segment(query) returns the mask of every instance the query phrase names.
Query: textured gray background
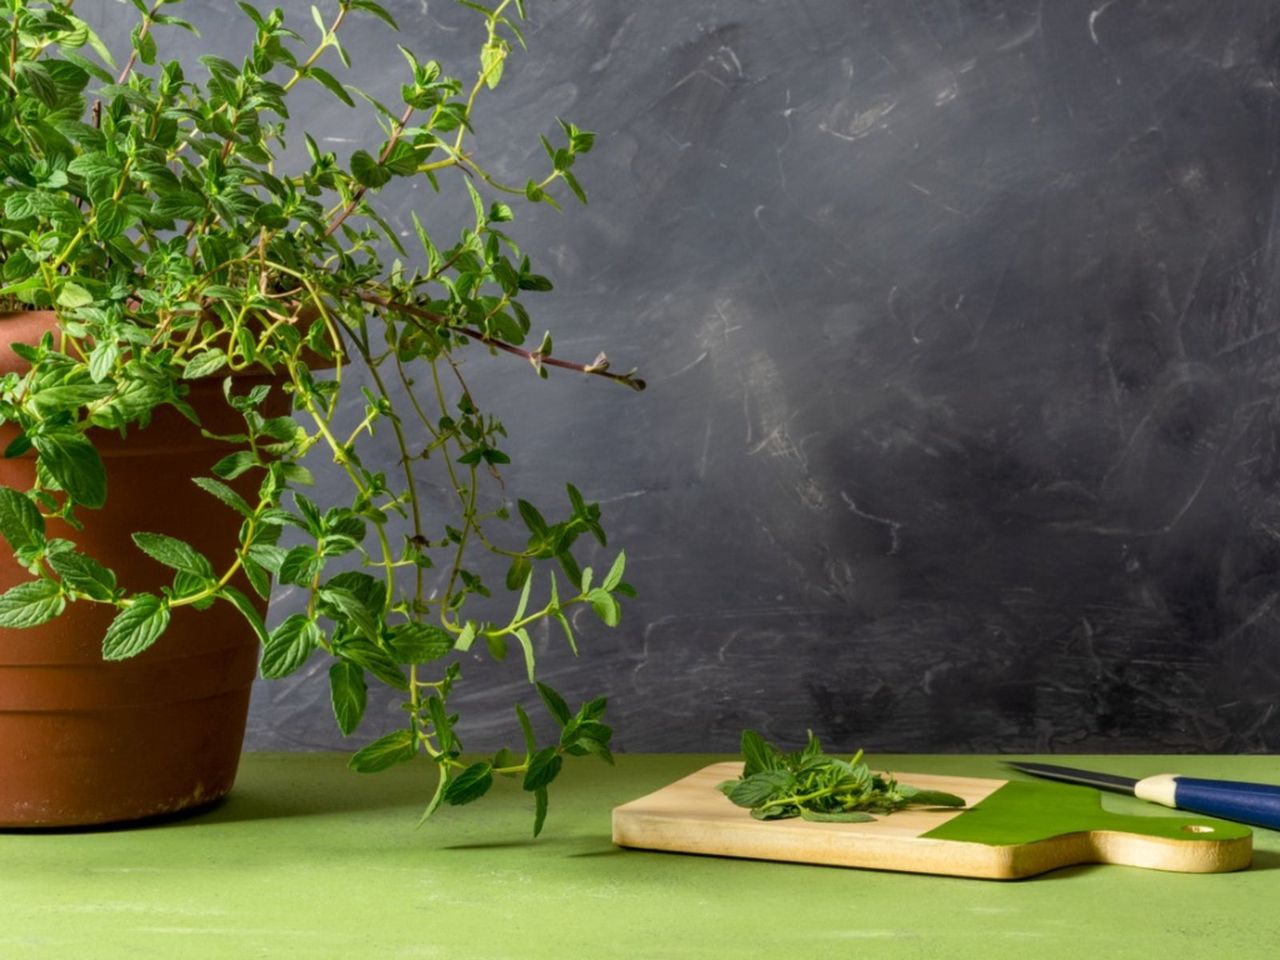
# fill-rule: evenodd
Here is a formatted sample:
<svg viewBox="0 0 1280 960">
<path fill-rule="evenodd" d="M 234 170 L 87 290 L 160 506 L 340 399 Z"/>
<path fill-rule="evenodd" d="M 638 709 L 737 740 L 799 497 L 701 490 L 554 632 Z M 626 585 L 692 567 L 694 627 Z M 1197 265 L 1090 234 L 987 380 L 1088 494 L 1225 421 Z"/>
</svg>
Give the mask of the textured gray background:
<svg viewBox="0 0 1280 960">
<path fill-rule="evenodd" d="M 581 170 L 590 208 L 520 213 L 515 232 L 558 286 L 530 305 L 563 354 L 588 359 L 605 346 L 618 364 L 640 366 L 652 385 L 643 396 L 563 375 L 541 385 L 507 361 L 472 352 L 468 376 L 513 431 L 509 492 L 552 504 L 568 477 L 599 502 L 642 594 L 613 633 L 582 617 L 586 652 L 574 661 L 556 635 L 541 636 L 543 676 L 572 698 L 608 693 L 622 750 L 732 750 L 744 724 L 792 742 L 809 726 L 836 745 L 905 750 L 1268 750 L 1278 745 L 1277 559 L 1280 539 L 1276 183 L 1280 18 L 1272 1 L 880 0 L 534 1 L 529 54 L 514 59 L 503 95 L 482 107 L 480 143 L 503 174 L 538 168 L 536 137 L 558 113 L 600 134 Z M 294 679 L 258 689 L 248 745 L 279 750 L 336 746 L 321 664 Z M 466 662 L 460 697 L 469 747 L 516 740 L 509 698 L 527 695 L 520 663 Z M 447 0 L 396 0 L 407 44 L 469 73 L 474 29 Z M 400 58 L 370 20 L 348 34 L 359 84 L 394 99 Z M 181 46 L 232 54 L 244 35 L 231 2 L 188 4 L 206 34 Z M 361 132 L 342 107 L 319 93 L 305 122 L 339 151 Z M 405 217 L 412 207 L 437 229 L 461 211 L 420 190 L 390 201 Z M 101 0 L 77 6 L 120 38 L 132 9 Z M 398 722 L 390 701 L 374 706 L 367 735 Z M 305 3 L 286 2 L 296 27 L 311 30 Z M 276 619 L 297 606 L 286 593 L 272 605 Z"/>
</svg>

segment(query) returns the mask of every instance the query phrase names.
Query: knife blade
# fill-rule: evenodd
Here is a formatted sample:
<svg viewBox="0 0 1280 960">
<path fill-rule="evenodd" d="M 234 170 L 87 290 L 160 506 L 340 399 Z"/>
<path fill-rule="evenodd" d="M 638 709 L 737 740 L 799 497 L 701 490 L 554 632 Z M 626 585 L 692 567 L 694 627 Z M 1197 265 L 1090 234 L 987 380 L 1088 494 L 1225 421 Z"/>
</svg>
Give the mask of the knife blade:
<svg viewBox="0 0 1280 960">
<path fill-rule="evenodd" d="M 1057 765 L 1023 761 L 1007 761 L 1005 765 L 1032 775 L 1135 796 L 1140 799 L 1169 807 L 1268 828 L 1280 830 L 1280 785 L 1188 777 L 1177 774 L 1160 774 L 1139 779 Z"/>
</svg>

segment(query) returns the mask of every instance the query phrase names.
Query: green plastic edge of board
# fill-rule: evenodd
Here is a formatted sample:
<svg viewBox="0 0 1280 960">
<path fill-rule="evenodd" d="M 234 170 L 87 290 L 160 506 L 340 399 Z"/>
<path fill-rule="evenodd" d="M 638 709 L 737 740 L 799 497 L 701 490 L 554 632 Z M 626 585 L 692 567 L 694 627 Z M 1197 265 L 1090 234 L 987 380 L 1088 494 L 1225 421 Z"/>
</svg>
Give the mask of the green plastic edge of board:
<svg viewBox="0 0 1280 960">
<path fill-rule="evenodd" d="M 1234 840 L 1251 835 L 1251 830 L 1244 825 L 1200 816 L 1147 816 L 1116 814 L 1102 809 L 1099 790 L 1087 787 L 1033 782 L 1011 781 L 959 816 L 924 834 L 925 838 L 999 845 L 1029 843 L 1067 834 L 1093 830 L 1111 830 L 1188 842 Z M 1209 827 L 1209 832 L 1192 831 L 1188 827 Z"/>
</svg>

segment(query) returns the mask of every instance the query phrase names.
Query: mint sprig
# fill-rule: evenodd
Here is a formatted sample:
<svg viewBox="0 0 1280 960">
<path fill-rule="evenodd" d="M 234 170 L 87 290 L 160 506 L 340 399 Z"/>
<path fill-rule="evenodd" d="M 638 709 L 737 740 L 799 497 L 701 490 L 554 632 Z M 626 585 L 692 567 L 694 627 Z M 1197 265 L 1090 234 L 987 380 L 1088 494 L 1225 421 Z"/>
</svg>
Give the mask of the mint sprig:
<svg viewBox="0 0 1280 960">
<path fill-rule="evenodd" d="M 764 821 L 797 817 L 816 822 L 863 822 L 877 819 L 871 814 L 889 814 L 910 806 L 943 807 L 964 807 L 964 799 L 946 792 L 921 789 L 899 782 L 888 773 L 874 773 L 864 761 L 861 749 L 849 760 L 826 754 L 812 731 L 808 731 L 808 742 L 802 750 L 784 754 L 752 730 L 744 730 L 742 737 L 743 772 L 740 778 L 723 782 L 716 787 L 738 806 L 749 808 L 753 817 Z"/>
</svg>

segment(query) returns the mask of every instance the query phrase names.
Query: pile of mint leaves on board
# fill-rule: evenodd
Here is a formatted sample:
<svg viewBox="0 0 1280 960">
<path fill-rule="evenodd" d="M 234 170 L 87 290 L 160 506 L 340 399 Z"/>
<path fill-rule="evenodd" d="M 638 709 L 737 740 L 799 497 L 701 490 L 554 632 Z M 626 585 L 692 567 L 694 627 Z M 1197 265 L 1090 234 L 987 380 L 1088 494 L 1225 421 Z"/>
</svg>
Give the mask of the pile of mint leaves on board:
<svg viewBox="0 0 1280 960">
<path fill-rule="evenodd" d="M 964 807 L 965 800 L 947 792 L 924 790 L 897 781 L 889 774 L 873 772 L 863 760 L 862 749 L 849 760 L 826 754 L 811 730 L 805 747 L 797 752 L 783 753 L 752 730 L 744 730 L 740 744 L 744 765 L 740 778 L 719 783 L 716 787 L 738 806 L 749 808 L 756 819 L 771 820 L 799 817 L 816 822 L 865 822 L 877 819 L 872 813 L 889 814 L 909 806 Z"/>
</svg>

